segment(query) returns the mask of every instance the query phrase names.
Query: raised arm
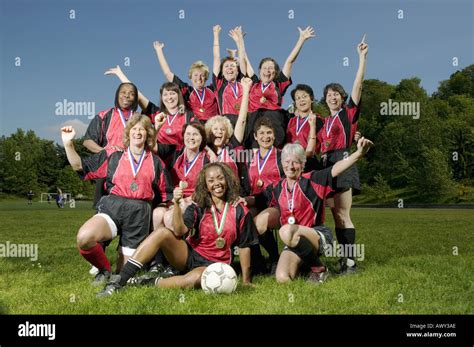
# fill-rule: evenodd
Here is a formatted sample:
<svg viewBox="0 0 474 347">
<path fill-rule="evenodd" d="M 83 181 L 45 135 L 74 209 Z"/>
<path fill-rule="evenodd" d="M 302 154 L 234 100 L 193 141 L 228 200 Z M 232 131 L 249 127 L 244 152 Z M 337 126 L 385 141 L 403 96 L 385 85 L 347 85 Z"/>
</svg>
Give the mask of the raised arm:
<svg viewBox="0 0 474 347">
<path fill-rule="evenodd" d="M 220 25 L 215 25 L 213 28 L 213 38 L 214 36 L 213 45 L 213 75 L 218 76 L 220 72 L 220 51 L 219 36 L 221 29 Z"/>
<path fill-rule="evenodd" d="M 252 84 L 252 79 L 245 77 L 241 79 L 241 84 L 243 89 L 243 93 L 238 117 L 234 131 L 234 135 L 238 142 L 242 143 L 246 126 L 247 121 L 248 109 L 248 105 L 250 89 Z"/>
<path fill-rule="evenodd" d="M 229 35 L 234 41 L 237 47 L 239 60 L 240 70 L 243 75 L 247 75 L 246 56 L 245 48 L 242 29 L 240 26 L 233 28 L 229 31 Z"/>
<path fill-rule="evenodd" d="M 104 75 L 113 75 L 117 76 L 122 83 L 132 83 L 124 73 L 121 69 L 119 65 L 118 64 L 115 68 L 111 68 L 104 73 Z M 149 101 L 149 99 L 145 96 L 138 90 L 138 101 L 140 106 L 143 110 L 147 108 Z"/>
<path fill-rule="evenodd" d="M 354 82 L 352 91 L 351 95 L 352 99 L 357 106 L 360 100 L 362 88 L 362 83 L 363 83 L 366 66 L 366 58 L 368 50 L 368 46 L 365 42 L 365 34 L 360 44 L 358 44 L 357 49 L 359 56 L 359 65 Z"/>
<path fill-rule="evenodd" d="M 293 64 L 295 61 L 305 41 L 310 38 L 315 37 L 314 30 L 312 27 L 308 26 L 307 28 L 303 30 L 298 27 L 299 33 L 299 37 L 297 42 L 295 46 L 289 55 L 283 67 L 282 71 L 284 75 L 288 78 L 290 78 Z"/>
<path fill-rule="evenodd" d="M 308 139 L 308 141 L 306 149 L 306 156 L 307 158 L 311 157 L 315 154 L 316 148 L 316 137 L 317 139 L 316 132 L 316 115 L 312 113 L 307 117 L 309 117 L 310 131 Z"/>
<path fill-rule="evenodd" d="M 183 215 L 179 204 L 183 196 L 183 189 L 185 188 L 186 182 L 180 181 L 179 186 L 174 189 L 172 203 L 173 201 L 173 214 L 172 221 L 174 233 L 177 237 L 180 237 L 187 233 L 188 229 L 184 223 Z"/>
<path fill-rule="evenodd" d="M 164 43 L 160 43 L 159 41 L 154 41 L 153 45 L 160 65 L 164 75 L 169 82 L 172 82 L 174 78 L 174 74 L 171 70 L 164 55 L 163 49 L 164 47 Z"/>
<path fill-rule="evenodd" d="M 336 177 L 348 169 L 353 165 L 368 152 L 370 148 L 374 144 L 369 140 L 361 137 L 357 144 L 357 150 L 345 159 L 339 161 L 334 164 L 331 171 L 332 177 Z"/>
<path fill-rule="evenodd" d="M 82 166 L 81 159 L 75 149 L 73 141 L 75 137 L 76 132 L 72 126 L 66 126 L 61 128 L 61 136 L 62 140 L 65 150 L 67 158 L 70 164 L 74 171 L 82 171 Z"/>
</svg>

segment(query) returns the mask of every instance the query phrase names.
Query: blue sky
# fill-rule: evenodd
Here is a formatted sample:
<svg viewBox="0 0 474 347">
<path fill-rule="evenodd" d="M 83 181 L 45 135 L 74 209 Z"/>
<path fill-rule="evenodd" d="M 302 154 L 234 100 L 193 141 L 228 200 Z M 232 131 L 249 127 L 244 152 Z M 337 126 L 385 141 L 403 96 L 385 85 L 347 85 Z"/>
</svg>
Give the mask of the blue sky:
<svg viewBox="0 0 474 347">
<path fill-rule="evenodd" d="M 365 32 L 369 48 L 366 78 L 375 78 L 395 84 L 402 79 L 417 76 L 421 78 L 423 87 L 431 94 L 437 89 L 439 81 L 449 78 L 450 74 L 473 63 L 473 2 L 469 0 L 424 1 L 420 0 L 369 0 L 355 1 L 343 0 L 321 1 L 244 0 L 229 2 L 209 0 L 195 1 L 144 1 L 87 0 L 77 1 L 41 0 L 0 0 L 1 70 L 0 135 L 9 135 L 19 128 L 32 129 L 42 138 L 59 140 L 59 126 L 68 123 L 75 125 L 81 133 L 90 121 L 87 114 L 56 115 L 56 104 L 64 101 L 93 103 L 96 112 L 112 106 L 118 81 L 115 77 L 103 75 L 104 71 L 110 67 L 120 64 L 125 72 L 152 101 L 158 102 L 158 90 L 164 79 L 152 46 L 154 40 L 164 41 L 167 58 L 173 72 L 185 79 L 189 65 L 195 60 L 202 59 L 212 68 L 212 28 L 214 24 L 221 24 L 221 56 L 225 54 L 225 48 L 233 48 L 233 42 L 227 35 L 228 29 L 241 24 L 246 32 L 246 49 L 255 69 L 260 59 L 271 55 L 282 65 L 298 37 L 297 27 L 314 26 L 317 37 L 307 41 L 293 68 L 293 82 L 311 84 L 318 99 L 325 84 L 337 81 L 350 91 L 358 62 L 356 46 Z M 349 66 L 343 66 L 343 57 L 349 57 Z M 453 56 L 458 58 L 459 66 L 452 66 Z M 70 19 L 70 10 L 75 10 L 75 19 Z M 17 56 L 21 59 L 21 66 L 15 66 Z M 127 56 L 130 60 L 130 66 L 123 66 Z M 398 18 L 399 10 L 403 10 L 403 19 Z M 184 11 L 184 19 L 179 18 L 180 10 Z M 291 10 L 294 15 L 293 19 L 288 18 Z M 284 103 L 289 104 L 289 92 Z"/>
</svg>

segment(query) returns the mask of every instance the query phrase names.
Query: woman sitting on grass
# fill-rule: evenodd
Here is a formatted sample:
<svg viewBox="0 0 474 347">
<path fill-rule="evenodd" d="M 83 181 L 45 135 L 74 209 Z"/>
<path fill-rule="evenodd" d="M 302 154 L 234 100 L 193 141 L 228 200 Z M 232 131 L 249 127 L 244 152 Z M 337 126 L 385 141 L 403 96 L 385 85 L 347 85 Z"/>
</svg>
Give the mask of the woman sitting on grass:
<svg viewBox="0 0 474 347">
<path fill-rule="evenodd" d="M 251 283 L 250 268 L 250 246 L 258 244 L 256 228 L 251 215 L 246 207 L 242 204 L 232 204 L 238 199 L 239 185 L 231 170 L 227 165 L 220 163 L 212 163 L 205 166 L 199 176 L 197 185 L 193 197 L 194 203 L 187 207 L 184 216 L 178 207 L 184 191 L 178 187 L 173 193 L 173 221 L 174 231 L 161 227 L 148 236 L 138 248 L 118 275 L 113 275 L 109 283 L 98 295 L 100 297 L 112 295 L 116 290 L 120 289 L 161 249 L 171 265 L 186 274 L 167 278 L 143 276 L 131 281 L 139 284 L 170 288 L 200 288 L 201 276 L 206 267 L 214 262 L 231 263 L 233 246 L 239 246 L 239 258 L 241 266 L 243 284 Z M 182 238 L 188 233 L 187 239 Z"/>
</svg>

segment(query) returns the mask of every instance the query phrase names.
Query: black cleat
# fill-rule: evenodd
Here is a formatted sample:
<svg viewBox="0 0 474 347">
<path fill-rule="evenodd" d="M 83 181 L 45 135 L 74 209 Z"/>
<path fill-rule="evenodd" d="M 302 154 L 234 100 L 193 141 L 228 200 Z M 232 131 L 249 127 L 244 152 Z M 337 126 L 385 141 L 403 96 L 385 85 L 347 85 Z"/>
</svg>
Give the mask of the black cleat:
<svg viewBox="0 0 474 347">
<path fill-rule="evenodd" d="M 110 296 L 117 291 L 123 288 L 119 283 L 121 279 L 121 275 L 112 275 L 111 277 L 110 275 L 110 280 L 102 291 L 100 291 L 97 295 L 98 298 Z"/>
<path fill-rule="evenodd" d="M 106 284 L 109 279 L 111 275 L 111 274 L 108 270 L 104 269 L 101 269 L 96 275 L 93 281 L 92 280 L 92 285 L 97 286 Z"/>
</svg>

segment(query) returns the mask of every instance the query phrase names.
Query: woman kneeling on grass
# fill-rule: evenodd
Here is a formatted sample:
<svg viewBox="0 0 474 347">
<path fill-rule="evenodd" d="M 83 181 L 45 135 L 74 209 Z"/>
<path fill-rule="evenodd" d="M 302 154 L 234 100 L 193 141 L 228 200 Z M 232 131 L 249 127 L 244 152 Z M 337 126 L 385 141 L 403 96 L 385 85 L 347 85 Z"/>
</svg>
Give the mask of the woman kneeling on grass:
<svg viewBox="0 0 474 347">
<path fill-rule="evenodd" d="M 286 177 L 276 184 L 269 185 L 262 195 L 271 200 L 270 207 L 261 212 L 254 220 L 260 233 L 270 228 L 281 226 L 279 233 L 281 239 L 285 245 L 278 262 L 276 270 L 276 280 L 281 283 L 293 280 L 302 267 L 311 268 L 308 280 L 315 283 L 322 283 L 328 275 L 327 268 L 320 262 L 319 258 L 324 252 L 324 246 L 332 244 L 332 234 L 330 229 L 324 226 L 324 202 L 329 193 L 333 191 L 333 179 L 354 165 L 369 150 L 373 143 L 363 137 L 358 140 L 357 150 L 347 158 L 338 162 L 332 166 L 322 170 L 303 173 L 306 158 L 305 151 L 300 144 L 288 144 L 284 146 L 281 156 L 283 169 Z"/>
<path fill-rule="evenodd" d="M 132 283 L 170 288 L 199 288 L 202 274 L 206 267 L 214 262 L 231 263 L 233 246 L 239 246 L 239 258 L 242 270 L 242 279 L 244 284 L 250 284 L 250 247 L 258 243 L 257 231 L 251 215 L 246 207 L 242 204 L 232 204 L 238 199 L 239 185 L 231 170 L 227 165 L 220 163 L 212 163 L 205 166 L 199 176 L 195 191 L 192 197 L 194 203 L 187 207 L 183 216 L 180 208 L 176 208 L 183 197 L 183 190 L 178 187 L 173 192 L 173 203 L 175 207 L 173 211 L 173 231 L 163 227 L 156 230 L 145 239 L 125 265 L 119 275 L 113 275 L 109 283 L 98 295 L 100 297 L 112 295 L 116 290 L 120 289 L 161 249 L 171 265 L 186 274 L 167 278 L 144 276 L 131 280 Z M 187 239 L 182 238 L 188 233 Z"/>
</svg>

